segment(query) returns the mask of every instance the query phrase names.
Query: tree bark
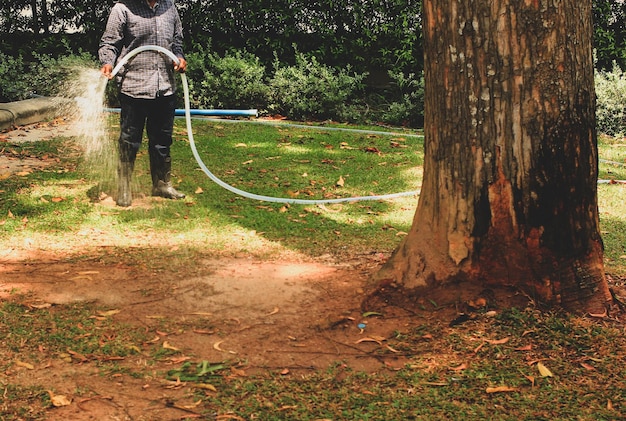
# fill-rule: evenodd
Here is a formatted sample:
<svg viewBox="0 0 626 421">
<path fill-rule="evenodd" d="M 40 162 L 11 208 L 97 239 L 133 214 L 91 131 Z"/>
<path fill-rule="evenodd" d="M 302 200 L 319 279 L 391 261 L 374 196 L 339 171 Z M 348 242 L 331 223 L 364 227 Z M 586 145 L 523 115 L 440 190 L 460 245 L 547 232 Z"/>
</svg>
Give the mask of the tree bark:
<svg viewBox="0 0 626 421">
<path fill-rule="evenodd" d="M 407 289 L 443 284 L 456 280 L 520 287 L 545 304 L 562 306 L 570 310 L 602 312 L 611 301 L 603 264 L 603 247 L 599 229 L 597 201 L 597 139 L 595 129 L 595 100 L 592 53 L 591 0 L 424 0 L 425 102 L 425 152 L 424 177 L 421 194 L 411 231 L 376 277 Z"/>
<path fill-rule="evenodd" d="M 30 1 L 31 5 L 31 9 L 32 17 L 31 25 L 33 32 L 36 37 L 39 33 L 39 20 L 37 4 L 37 0 L 32 0 Z"/>
</svg>

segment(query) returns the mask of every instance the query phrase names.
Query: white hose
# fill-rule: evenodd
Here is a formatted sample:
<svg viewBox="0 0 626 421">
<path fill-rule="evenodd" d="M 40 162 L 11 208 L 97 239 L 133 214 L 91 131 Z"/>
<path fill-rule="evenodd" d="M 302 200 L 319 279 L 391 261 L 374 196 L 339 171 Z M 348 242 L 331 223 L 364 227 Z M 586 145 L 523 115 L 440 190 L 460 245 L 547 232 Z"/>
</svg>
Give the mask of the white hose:
<svg viewBox="0 0 626 421">
<path fill-rule="evenodd" d="M 260 195 L 241 190 L 226 183 L 213 174 L 204 163 L 197 150 L 194 139 L 191 122 L 189 91 L 186 75 L 180 72 L 184 94 L 185 116 L 189 142 L 193 154 L 198 164 L 203 171 L 210 179 L 223 188 L 241 196 L 257 200 L 278 203 L 294 204 L 315 205 L 339 203 L 373 200 L 382 200 L 406 196 L 418 195 L 420 190 L 389 194 L 330 199 L 312 200 L 303 199 L 282 198 Z M 179 59 L 170 51 L 165 48 L 154 45 L 145 45 L 132 50 L 121 59 L 112 71 L 112 76 L 115 76 L 126 63 L 130 59 L 142 52 L 150 50 L 159 52 L 164 54 L 171 58 L 174 62 L 178 63 Z"/>
</svg>

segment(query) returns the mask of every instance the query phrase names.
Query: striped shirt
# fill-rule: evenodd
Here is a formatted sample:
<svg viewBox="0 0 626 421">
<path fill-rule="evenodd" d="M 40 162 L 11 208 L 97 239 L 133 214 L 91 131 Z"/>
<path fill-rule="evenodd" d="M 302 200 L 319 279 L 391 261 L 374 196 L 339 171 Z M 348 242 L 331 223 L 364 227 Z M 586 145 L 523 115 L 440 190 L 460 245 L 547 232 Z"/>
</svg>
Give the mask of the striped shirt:
<svg viewBox="0 0 626 421">
<path fill-rule="evenodd" d="M 181 21 L 173 0 L 159 0 L 152 9 L 146 0 L 120 0 L 112 8 L 105 31 L 101 39 L 98 52 L 101 65 L 109 64 L 115 67 L 117 61 L 135 48 L 145 45 L 158 45 L 171 51 L 178 57 L 183 57 L 182 41 L 183 37 Z M 146 51 L 140 53 L 126 63 L 117 75 L 120 92 L 132 97 L 148 99 L 175 94 L 176 87 L 172 60 L 165 55 L 154 51 Z"/>
</svg>

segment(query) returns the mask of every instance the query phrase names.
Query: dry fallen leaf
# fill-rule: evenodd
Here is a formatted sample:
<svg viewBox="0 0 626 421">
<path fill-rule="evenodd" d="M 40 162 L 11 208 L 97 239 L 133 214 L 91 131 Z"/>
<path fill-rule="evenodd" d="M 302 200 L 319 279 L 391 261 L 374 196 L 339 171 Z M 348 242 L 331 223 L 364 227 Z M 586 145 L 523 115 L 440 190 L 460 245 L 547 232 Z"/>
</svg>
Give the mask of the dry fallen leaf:
<svg viewBox="0 0 626 421">
<path fill-rule="evenodd" d="M 236 376 L 242 377 L 246 377 L 246 373 L 244 370 L 233 367 L 231 367 L 231 373 Z"/>
<path fill-rule="evenodd" d="M 217 391 L 216 387 L 211 384 L 205 383 L 194 383 L 196 384 L 192 384 L 191 386 L 198 389 L 209 390 L 214 392 L 218 392 Z"/>
<path fill-rule="evenodd" d="M 587 363 L 583 362 L 580 363 L 582 367 L 589 371 L 594 371 L 595 369 L 596 368 Z"/>
<path fill-rule="evenodd" d="M 52 405 L 56 407 L 60 407 L 67 406 L 71 404 L 71 400 L 69 399 L 64 395 L 56 395 L 51 391 L 49 390 L 47 391 L 50 397 Z"/>
<path fill-rule="evenodd" d="M 336 183 L 336 186 L 339 187 L 343 187 L 345 183 L 344 179 L 341 175 Z"/>
<path fill-rule="evenodd" d="M 507 343 L 510 339 L 509 337 L 497 340 L 484 340 L 490 344 L 494 345 L 498 345 Z"/>
<path fill-rule="evenodd" d="M 52 307 L 52 304 L 48 303 L 41 303 L 33 304 L 35 303 L 31 303 L 26 305 L 28 306 L 28 307 L 36 309 L 44 309 Z"/>
<path fill-rule="evenodd" d="M 392 352 L 395 353 L 400 353 L 401 351 L 395 349 L 388 345 L 386 345 L 386 348 Z"/>
<path fill-rule="evenodd" d="M 165 349 L 167 349 L 175 351 L 179 351 L 181 350 L 171 345 L 166 341 L 165 340 L 162 346 Z"/>
<path fill-rule="evenodd" d="M 553 377 L 553 373 L 541 362 L 537 362 L 537 367 L 542 377 Z"/>
<path fill-rule="evenodd" d="M 217 415 L 217 417 L 215 419 L 218 421 L 226 420 L 230 420 L 245 421 L 244 419 L 238 416 L 234 415 L 226 414 L 222 414 L 224 415 Z"/>
<path fill-rule="evenodd" d="M 490 387 L 486 388 L 486 393 L 491 393 L 489 394 L 496 393 L 514 392 L 518 391 L 518 389 L 513 387 L 505 386 L 500 386 L 496 387 Z"/>
<path fill-rule="evenodd" d="M 183 362 L 191 360 L 191 357 L 183 356 L 179 356 L 181 357 L 173 357 L 168 360 L 172 362 L 172 363 L 177 364 L 183 363 Z"/>
<path fill-rule="evenodd" d="M 213 348 L 216 350 L 223 352 L 227 352 L 221 348 L 220 345 L 225 341 L 218 341 L 213 344 Z"/>
<path fill-rule="evenodd" d="M 26 368 L 30 370 L 34 370 L 34 366 L 32 364 L 24 362 L 17 360 L 15 360 L 15 364 L 18 366 Z"/>
<path fill-rule="evenodd" d="M 98 314 L 99 316 L 104 317 L 108 317 L 112 316 L 121 312 L 121 310 L 117 309 L 112 309 L 114 310 L 104 311 L 99 311 Z"/>
<path fill-rule="evenodd" d="M 468 368 L 467 364 L 463 363 L 459 365 L 460 366 L 450 368 L 450 370 L 455 371 L 460 371 L 464 370 Z"/>
<path fill-rule="evenodd" d="M 195 194 L 201 194 L 203 193 L 203 189 L 201 187 L 197 187 L 196 191 L 195 189 Z"/>
<path fill-rule="evenodd" d="M 67 351 L 71 357 L 72 357 L 83 362 L 88 362 L 89 360 L 86 356 L 80 353 L 68 349 Z"/>
<path fill-rule="evenodd" d="M 355 342 L 357 344 L 365 342 L 375 342 L 379 344 L 380 345 L 382 345 L 382 341 L 386 340 L 385 339 L 384 337 L 377 336 L 373 336 L 371 337 L 367 337 L 360 339 Z"/>
</svg>

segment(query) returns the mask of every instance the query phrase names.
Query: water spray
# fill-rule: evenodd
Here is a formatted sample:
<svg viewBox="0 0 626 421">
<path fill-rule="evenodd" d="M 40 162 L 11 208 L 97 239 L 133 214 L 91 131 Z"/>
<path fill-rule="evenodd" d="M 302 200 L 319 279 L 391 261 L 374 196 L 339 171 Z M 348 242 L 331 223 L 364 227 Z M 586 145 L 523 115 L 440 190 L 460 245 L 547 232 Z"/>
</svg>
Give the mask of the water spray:
<svg viewBox="0 0 626 421">
<path fill-rule="evenodd" d="M 197 150 L 194 139 L 192 130 L 189 91 L 186 75 L 184 73 L 180 73 L 184 94 L 184 112 L 189 142 L 193 155 L 203 172 L 214 182 L 225 189 L 244 197 L 256 200 L 278 203 L 312 205 L 332 204 L 361 201 L 391 199 L 406 196 L 411 196 L 419 194 L 419 190 L 388 194 L 329 199 L 305 199 L 283 198 L 260 195 L 244 191 L 226 183 L 212 173 L 204 163 Z M 112 77 L 116 75 L 129 60 L 138 54 L 145 51 L 154 51 L 159 52 L 171 58 L 176 64 L 180 60 L 170 51 L 163 47 L 154 45 L 145 45 L 137 48 L 131 51 L 121 59 L 112 71 Z"/>
</svg>

